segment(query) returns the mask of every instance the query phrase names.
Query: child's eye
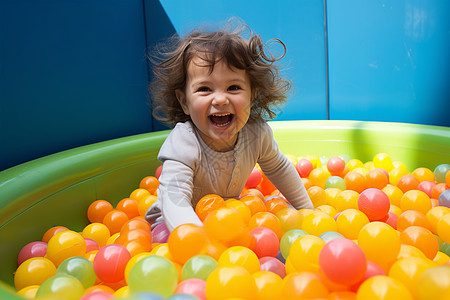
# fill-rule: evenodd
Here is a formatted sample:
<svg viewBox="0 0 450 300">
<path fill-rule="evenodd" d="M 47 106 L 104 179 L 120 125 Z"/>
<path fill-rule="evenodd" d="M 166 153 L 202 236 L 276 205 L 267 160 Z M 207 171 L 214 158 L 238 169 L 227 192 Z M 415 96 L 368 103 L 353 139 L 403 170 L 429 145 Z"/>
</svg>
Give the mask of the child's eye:
<svg viewBox="0 0 450 300">
<path fill-rule="evenodd" d="M 227 89 L 231 91 L 236 91 L 241 89 L 241 87 L 237 85 L 232 85 Z"/>
<path fill-rule="evenodd" d="M 200 86 L 197 90 L 197 92 L 206 92 L 211 91 L 210 88 L 209 88 L 205 86 L 201 87 Z"/>
</svg>

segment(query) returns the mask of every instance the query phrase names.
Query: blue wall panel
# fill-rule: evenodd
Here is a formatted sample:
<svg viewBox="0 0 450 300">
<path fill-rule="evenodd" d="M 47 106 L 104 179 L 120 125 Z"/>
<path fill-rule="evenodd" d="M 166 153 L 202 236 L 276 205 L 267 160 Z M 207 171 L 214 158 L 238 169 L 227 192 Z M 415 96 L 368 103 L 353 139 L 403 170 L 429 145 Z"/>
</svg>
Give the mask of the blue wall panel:
<svg viewBox="0 0 450 300">
<path fill-rule="evenodd" d="M 292 96 L 279 115 L 275 120 L 298 120 L 327 119 L 326 94 L 326 77 L 324 23 L 324 6 L 322 0 L 304 0 L 300 1 L 294 0 L 277 1 L 267 0 L 229 0 L 225 1 L 193 0 L 189 1 L 179 0 L 159 0 L 176 30 L 180 35 L 184 35 L 197 26 L 210 25 L 216 25 L 234 16 L 238 17 L 244 20 L 254 32 L 260 35 L 264 41 L 274 38 L 278 38 L 284 42 L 287 47 L 287 53 L 281 62 L 286 70 L 283 73 L 293 81 L 294 87 Z"/>
<path fill-rule="evenodd" d="M 0 170 L 39 157 L 86 144 L 132 134 L 152 131 L 150 110 L 147 104 L 147 66 L 146 62 L 143 5 L 142 0 L 38 0 L 1 0 L 0 5 L 0 142 Z"/>
<path fill-rule="evenodd" d="M 403 122 L 450 126 L 450 34 L 450 2 L 446 0 L 400 0 L 378 1 L 342 0 L 327 0 L 330 98 L 330 119 L 344 119 Z"/>
</svg>

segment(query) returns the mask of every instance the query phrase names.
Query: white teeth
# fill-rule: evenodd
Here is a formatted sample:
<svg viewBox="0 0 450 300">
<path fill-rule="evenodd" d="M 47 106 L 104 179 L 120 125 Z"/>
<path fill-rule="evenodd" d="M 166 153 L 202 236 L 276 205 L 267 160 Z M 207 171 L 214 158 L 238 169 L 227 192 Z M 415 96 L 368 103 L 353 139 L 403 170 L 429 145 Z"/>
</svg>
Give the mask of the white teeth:
<svg viewBox="0 0 450 300">
<path fill-rule="evenodd" d="M 220 124 L 214 124 L 218 127 L 224 127 L 228 125 L 229 123 L 230 125 L 230 121 L 226 122 L 228 123 Z"/>
<path fill-rule="evenodd" d="M 226 113 L 222 114 L 212 114 L 212 116 L 216 116 L 220 117 L 224 116 L 231 115 L 230 113 Z"/>
</svg>

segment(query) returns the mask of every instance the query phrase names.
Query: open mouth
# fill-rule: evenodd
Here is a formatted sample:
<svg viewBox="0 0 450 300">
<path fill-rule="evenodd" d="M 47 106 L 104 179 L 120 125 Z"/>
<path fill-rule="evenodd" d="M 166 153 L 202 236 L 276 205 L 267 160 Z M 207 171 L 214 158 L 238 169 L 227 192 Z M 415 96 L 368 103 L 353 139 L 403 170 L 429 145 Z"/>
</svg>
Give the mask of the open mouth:
<svg viewBox="0 0 450 300">
<path fill-rule="evenodd" d="M 209 116 L 210 119 L 213 124 L 218 127 L 224 127 L 230 124 L 234 116 L 234 115 L 230 113 L 226 113 L 224 114 L 213 114 Z"/>
</svg>

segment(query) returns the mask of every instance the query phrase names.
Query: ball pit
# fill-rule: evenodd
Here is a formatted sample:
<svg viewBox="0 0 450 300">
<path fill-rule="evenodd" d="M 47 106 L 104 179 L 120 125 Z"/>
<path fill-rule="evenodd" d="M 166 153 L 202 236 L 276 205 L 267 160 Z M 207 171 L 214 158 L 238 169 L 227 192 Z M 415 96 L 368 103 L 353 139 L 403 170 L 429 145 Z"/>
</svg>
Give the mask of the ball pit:
<svg viewBox="0 0 450 300">
<path fill-rule="evenodd" d="M 115 140 L 70 150 L 0 172 L 0 238 L 6 247 L 1 247 L 0 299 L 14 300 L 37 293 L 46 297 L 58 284 L 58 295 L 97 300 L 95 293 L 103 293 L 105 300 L 113 293 L 116 298 L 125 297 L 132 291 L 159 293 L 147 298 L 196 299 L 179 293 L 191 293 L 199 299 L 229 297 L 252 299 L 257 295 L 292 297 L 377 297 L 378 290 L 385 290 L 389 296 L 404 299 L 415 297 L 422 299 L 430 295 L 449 295 L 450 283 L 450 236 L 450 225 L 447 190 L 450 130 L 446 128 L 422 125 L 340 121 L 270 122 L 281 149 L 295 163 L 301 177 L 315 184 L 318 200 L 315 210 L 298 211 L 282 204 L 282 195 L 276 194 L 263 174 L 253 174 L 245 199 L 217 200 L 230 224 L 240 234 L 228 235 L 220 232 L 218 217 L 210 218 L 209 230 L 189 226 L 172 237 L 160 226 L 157 242 L 150 240 L 150 247 L 144 242 L 145 230 L 138 221 L 126 222 L 139 218 L 155 197 L 159 165 L 156 155 L 168 132 L 159 132 Z M 362 204 L 371 217 L 362 212 L 358 204 L 359 195 L 368 188 L 376 188 L 389 198 L 389 210 L 386 215 L 386 204 L 373 203 L 373 198 L 365 199 Z M 340 246 L 359 257 L 358 261 L 348 261 L 347 265 L 323 262 L 346 260 L 339 257 Z M 71 263 L 83 272 L 77 274 L 81 281 L 70 275 L 64 260 L 72 256 L 85 257 Z M 41 250 L 33 251 L 31 242 L 46 242 L 50 248 L 50 259 L 42 257 Z M 336 185 L 326 187 L 326 180 L 336 175 L 346 183 L 343 193 Z M 35 275 L 28 272 L 25 262 L 38 264 L 45 271 Z M 87 262 L 98 272 L 94 288 L 84 288 L 93 282 Z M 148 284 L 155 275 L 165 273 L 161 283 Z M 205 204 L 204 219 L 217 208 Z M 17 261 L 22 248 L 25 261 L 19 271 Z M 14 271 L 20 292 L 14 291 Z M 90 224 L 101 223 L 109 213 L 107 224 L 96 226 Z M 269 246 L 265 241 L 257 248 L 257 240 L 270 241 Z M 262 186 L 263 197 L 254 188 Z M 214 240 L 213 234 L 223 234 L 220 239 Z M 105 225 L 109 232 L 110 238 L 105 238 Z M 148 276 L 146 284 L 139 280 Z M 195 258 L 202 269 L 198 271 Z M 328 162 L 333 172 L 327 171 Z"/>
</svg>

